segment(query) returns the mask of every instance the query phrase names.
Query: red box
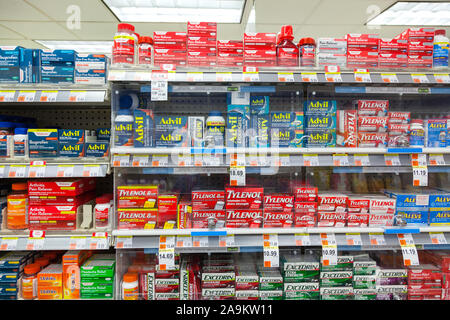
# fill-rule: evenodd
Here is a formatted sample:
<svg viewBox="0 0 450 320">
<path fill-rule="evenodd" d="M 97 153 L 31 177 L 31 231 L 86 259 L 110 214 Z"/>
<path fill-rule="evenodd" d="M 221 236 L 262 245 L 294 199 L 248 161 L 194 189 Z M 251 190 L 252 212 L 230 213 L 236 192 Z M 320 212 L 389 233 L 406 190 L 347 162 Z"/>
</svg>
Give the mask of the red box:
<svg viewBox="0 0 450 320">
<path fill-rule="evenodd" d="M 179 279 L 155 279 L 155 293 L 168 293 L 179 292 Z"/>
<path fill-rule="evenodd" d="M 263 210 L 235 209 L 237 210 L 226 210 L 226 228 L 260 228 L 262 224 L 263 220 Z"/>
<path fill-rule="evenodd" d="M 192 228 L 210 228 L 210 220 L 211 222 L 211 226 L 218 228 L 224 228 L 226 219 L 226 214 L 225 210 L 197 210 L 199 211 L 194 210 L 192 213 Z"/>
<path fill-rule="evenodd" d="M 225 203 L 225 191 L 203 191 L 199 190 L 197 191 L 192 191 L 192 206 L 194 211 L 201 210 L 223 210 Z"/>
<path fill-rule="evenodd" d="M 164 50 L 169 49 L 174 50 L 187 51 L 187 46 L 186 42 L 166 41 L 167 42 L 162 42 L 154 43 L 153 47 L 155 51 L 157 49 L 162 49 Z"/>
<path fill-rule="evenodd" d="M 312 213 L 294 213 L 294 227 L 314 227 L 316 224 L 317 217 L 315 212 L 310 212 Z"/>
<path fill-rule="evenodd" d="M 158 195 L 158 213 L 157 224 L 158 228 L 164 228 L 166 223 L 167 222 L 171 222 L 175 227 L 177 219 L 177 213 L 178 195 L 174 194 L 167 194 L 163 195 Z"/>
<path fill-rule="evenodd" d="M 75 230 L 77 226 L 76 227 L 77 215 L 81 212 L 82 207 L 70 205 L 68 206 L 30 206 L 28 210 L 29 230 Z"/>
<path fill-rule="evenodd" d="M 294 200 L 294 196 L 289 194 L 283 194 L 279 193 L 277 194 L 268 194 L 264 195 L 264 210 L 267 210 L 271 212 L 292 212 Z"/>
<path fill-rule="evenodd" d="M 185 60 L 188 53 L 184 50 L 174 49 L 167 48 L 169 49 L 154 49 L 154 55 L 155 59 L 159 59 L 178 60 Z"/>
<path fill-rule="evenodd" d="M 386 197 L 370 197 L 369 223 L 369 227 L 386 226 L 393 226 L 393 221 L 395 210 L 396 200 Z"/>
<path fill-rule="evenodd" d="M 191 228 L 192 226 L 191 216 L 192 212 L 192 203 L 190 200 L 186 199 L 181 199 L 183 200 L 180 200 L 177 206 L 178 210 L 178 221 L 177 225 L 178 229 L 184 229 Z"/>
<path fill-rule="evenodd" d="M 347 219 L 347 212 L 337 212 L 319 211 L 318 214 L 318 219 L 317 226 L 320 227 L 343 227 L 346 225 Z"/>
<path fill-rule="evenodd" d="M 441 288 L 437 289 L 424 289 L 408 287 L 408 294 L 411 295 L 419 295 L 434 296 L 441 295 L 442 291 L 442 289 Z"/>
<path fill-rule="evenodd" d="M 201 34 L 199 35 L 205 34 L 216 33 L 217 31 L 217 23 L 215 22 L 188 22 L 187 25 L 187 30 L 188 34 Z"/>
<path fill-rule="evenodd" d="M 264 210 L 264 222 L 263 227 L 266 228 L 289 228 L 292 226 L 293 222 L 294 214 L 291 212 L 273 212 Z"/>
<path fill-rule="evenodd" d="M 393 111 L 389 111 L 388 114 L 389 119 L 389 123 L 407 124 L 410 123 L 411 112 L 403 112 Z"/>
<path fill-rule="evenodd" d="M 378 68 L 378 59 L 373 61 L 369 62 L 365 60 L 354 59 L 350 59 L 348 60 L 347 61 L 347 68 L 351 69 L 356 68 Z"/>
<path fill-rule="evenodd" d="M 411 41 L 421 40 L 424 41 L 433 42 L 434 40 L 434 28 L 426 27 L 422 28 L 409 28 L 394 38 L 395 39 L 405 39 Z"/>
<path fill-rule="evenodd" d="M 186 66 L 186 60 L 181 60 L 163 59 L 165 58 L 159 59 L 155 58 L 154 63 L 156 64 L 154 65 L 171 64 L 177 66 Z"/>
<path fill-rule="evenodd" d="M 243 64 L 243 60 L 239 61 L 231 61 L 226 59 L 222 59 L 218 58 L 217 61 L 217 66 L 222 67 L 242 67 L 244 63 Z"/>
<path fill-rule="evenodd" d="M 276 50 L 276 34 L 274 33 L 244 33 L 244 49 L 249 49 L 270 50 Z"/>
<path fill-rule="evenodd" d="M 316 213 L 318 205 L 317 202 L 295 202 L 294 205 L 294 212 L 297 213 Z"/>
<path fill-rule="evenodd" d="M 227 52 L 225 51 L 239 52 L 238 49 L 241 52 L 243 52 L 243 42 L 239 40 L 217 40 L 217 49 L 220 51 Z"/>
<path fill-rule="evenodd" d="M 410 130 L 410 126 L 409 124 L 405 124 L 389 123 L 388 126 L 389 135 L 396 135 L 409 134 Z"/>
<path fill-rule="evenodd" d="M 369 222 L 369 213 L 370 201 L 367 197 L 363 196 L 348 196 L 348 212 L 347 223 L 348 227 L 367 227 Z"/>
<path fill-rule="evenodd" d="M 408 67 L 411 68 L 431 68 L 432 66 L 432 56 L 425 56 L 415 55 L 411 56 L 412 55 L 408 56 Z"/>
<path fill-rule="evenodd" d="M 358 143 L 357 142 L 357 134 L 358 130 L 357 123 L 357 118 L 358 118 L 356 110 L 337 110 L 337 142 L 338 146 L 353 147 L 357 147 Z"/>
<path fill-rule="evenodd" d="M 118 215 L 118 229 L 132 230 L 135 229 L 154 229 L 156 226 L 158 211 L 159 210 L 154 208 L 148 209 L 138 209 L 140 208 L 133 209 L 129 208 L 125 209 L 120 209 L 120 207 L 117 211 Z"/>
<path fill-rule="evenodd" d="M 295 202 L 316 202 L 317 200 L 318 189 L 317 187 L 303 186 L 293 187 L 293 193 L 295 197 Z"/>
<path fill-rule="evenodd" d="M 378 51 L 379 46 L 380 44 L 380 40 L 379 35 L 375 34 L 347 34 L 346 38 L 347 42 L 347 50 L 355 50 L 353 49 L 362 50 L 369 50 Z"/>
<path fill-rule="evenodd" d="M 358 119 L 358 132 L 387 132 L 388 124 L 389 117 L 385 116 L 359 116 Z"/>
<path fill-rule="evenodd" d="M 381 67 L 406 67 L 408 58 L 407 54 L 402 53 L 396 54 L 398 53 L 380 53 L 379 56 L 378 60 L 380 68 Z"/>
<path fill-rule="evenodd" d="M 272 67 L 277 65 L 276 59 L 269 59 L 271 60 L 265 59 L 246 59 L 244 60 L 244 64 L 245 66 L 268 67 Z"/>
<path fill-rule="evenodd" d="M 359 132 L 358 135 L 358 146 L 361 147 L 377 147 L 382 148 L 386 146 L 387 146 L 388 140 L 388 134 L 386 133 L 377 133 Z"/>
<path fill-rule="evenodd" d="M 117 208 L 155 208 L 158 196 L 158 185 L 126 185 L 124 186 L 117 186 Z"/>
<path fill-rule="evenodd" d="M 429 264 L 422 264 L 419 266 L 409 266 L 407 267 L 408 271 L 408 279 L 411 280 L 437 280 L 442 281 L 442 271 L 437 267 L 433 265 Z"/>
<path fill-rule="evenodd" d="M 254 49 L 250 50 L 248 49 L 244 49 L 244 59 L 249 59 L 253 60 L 258 59 L 263 59 L 267 60 L 276 59 L 276 51 L 274 50 L 258 50 Z"/>
<path fill-rule="evenodd" d="M 352 61 L 373 62 L 378 61 L 378 51 L 373 51 L 353 50 L 348 50 L 347 53 L 347 61 L 352 60 Z"/>
<path fill-rule="evenodd" d="M 154 43 L 163 42 L 186 42 L 187 38 L 187 34 L 184 32 L 179 32 L 159 31 L 154 31 L 153 34 L 153 39 Z"/>
<path fill-rule="evenodd" d="M 408 278 L 408 287 L 414 288 L 427 289 L 442 289 L 442 284 L 440 280 L 432 281 L 434 280 L 409 280 Z"/>
<path fill-rule="evenodd" d="M 409 41 L 408 48 L 408 55 L 417 55 L 432 56 L 433 54 L 433 42 L 413 41 Z"/>
<path fill-rule="evenodd" d="M 195 47 L 212 47 L 216 48 L 216 37 L 210 37 L 192 36 L 188 36 L 187 38 L 187 42 L 188 48 Z"/>
<path fill-rule="evenodd" d="M 383 53 L 401 53 L 406 54 L 408 49 L 408 41 L 403 39 L 385 39 L 381 38 L 380 41 L 380 45 L 379 50 L 380 54 Z"/>
<path fill-rule="evenodd" d="M 77 196 L 71 196 L 67 197 L 61 196 L 28 196 L 30 206 L 63 206 L 72 205 L 79 206 L 94 199 L 95 197 L 95 192 L 90 192 Z"/>
<path fill-rule="evenodd" d="M 95 179 L 88 178 L 86 179 L 80 179 L 48 180 L 34 180 L 28 181 L 28 196 L 77 196 L 81 194 L 95 189 Z"/>
<path fill-rule="evenodd" d="M 347 205 L 348 197 L 347 195 L 337 194 L 320 194 L 319 192 L 318 197 L 318 211 L 326 211 L 330 212 L 332 211 L 343 212 L 347 212 Z"/>
<path fill-rule="evenodd" d="M 249 209 L 253 210 L 262 208 L 262 204 L 264 189 L 260 187 L 225 187 L 226 201 L 226 209 Z"/>
<path fill-rule="evenodd" d="M 187 59 L 188 61 L 194 59 L 200 61 L 204 61 L 211 60 L 215 61 L 216 59 L 216 52 L 212 51 L 188 51 L 187 54 Z"/>
</svg>

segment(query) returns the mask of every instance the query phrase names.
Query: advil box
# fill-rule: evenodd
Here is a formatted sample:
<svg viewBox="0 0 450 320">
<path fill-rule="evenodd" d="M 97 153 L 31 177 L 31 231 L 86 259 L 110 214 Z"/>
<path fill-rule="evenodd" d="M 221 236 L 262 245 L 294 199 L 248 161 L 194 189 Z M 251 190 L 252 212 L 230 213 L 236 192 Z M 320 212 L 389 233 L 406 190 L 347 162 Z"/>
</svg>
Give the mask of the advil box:
<svg viewBox="0 0 450 320">
<path fill-rule="evenodd" d="M 154 229 L 156 225 L 158 209 L 120 209 L 119 207 L 118 211 L 118 229 L 132 230 L 135 229 Z"/>
<path fill-rule="evenodd" d="M 226 210 L 226 228 L 260 228 L 263 221 L 263 210 L 236 209 L 234 210 Z"/>
<path fill-rule="evenodd" d="M 263 194 L 264 190 L 260 187 L 225 187 L 226 201 L 226 209 L 248 209 L 252 210 L 261 208 L 263 198 Z"/>
<path fill-rule="evenodd" d="M 195 209 L 192 213 L 192 228 L 208 228 L 213 226 L 217 228 L 222 228 L 225 226 L 226 214 L 225 210 L 202 210 L 196 211 Z"/>
<path fill-rule="evenodd" d="M 156 207 L 156 203 L 158 196 L 158 185 L 132 185 L 130 186 L 117 186 L 117 204 L 118 208 L 152 208 Z"/>
<path fill-rule="evenodd" d="M 291 212 L 272 212 L 264 210 L 264 218 L 263 227 L 266 228 L 287 228 L 292 227 L 294 214 Z"/>
<path fill-rule="evenodd" d="M 76 196 L 88 191 L 95 189 L 95 179 L 67 179 L 65 180 L 50 180 L 46 181 L 38 180 L 28 181 L 28 195 L 33 196 Z"/>
<path fill-rule="evenodd" d="M 278 211 L 287 212 L 292 212 L 294 200 L 294 196 L 289 194 L 283 194 L 279 193 L 281 194 L 268 194 L 264 195 L 264 210 L 266 210 L 272 212 L 280 212 Z"/>
</svg>

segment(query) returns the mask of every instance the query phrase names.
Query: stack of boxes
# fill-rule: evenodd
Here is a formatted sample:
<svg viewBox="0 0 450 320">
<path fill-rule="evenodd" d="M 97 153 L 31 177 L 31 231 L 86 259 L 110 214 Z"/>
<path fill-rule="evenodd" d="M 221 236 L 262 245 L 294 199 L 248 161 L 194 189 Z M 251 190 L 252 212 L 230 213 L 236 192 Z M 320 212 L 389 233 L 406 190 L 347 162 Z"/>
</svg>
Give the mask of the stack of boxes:
<svg viewBox="0 0 450 320">
<path fill-rule="evenodd" d="M 358 256 L 354 256 L 353 269 L 353 280 L 354 300 L 376 300 L 377 291 L 376 290 L 376 271 L 377 267 L 376 262 L 372 259 L 366 254 L 363 254 Z"/>
<path fill-rule="evenodd" d="M 348 196 L 343 194 L 335 193 L 318 193 L 318 218 L 317 227 L 345 227 L 347 220 L 347 209 Z"/>
<path fill-rule="evenodd" d="M 304 134 L 303 125 L 304 120 L 304 116 L 303 112 L 276 111 L 272 111 L 270 114 L 270 143 L 271 147 L 278 147 L 282 148 L 293 147 L 301 147 L 303 143 L 302 139 Z"/>
<path fill-rule="evenodd" d="M 58 129 L 58 138 L 57 142 L 59 147 L 59 151 L 58 153 L 60 157 L 83 157 L 85 150 L 85 130 L 81 129 L 76 130 L 66 129 Z"/>
<path fill-rule="evenodd" d="M 75 83 L 79 84 L 96 85 L 102 85 L 106 84 L 106 72 L 108 63 L 108 59 L 105 55 L 101 54 L 81 54 L 77 53 L 75 61 Z"/>
<path fill-rule="evenodd" d="M 41 66 L 40 71 L 41 75 L 40 77 L 42 83 L 74 83 L 75 75 L 75 50 L 41 50 Z"/>
<path fill-rule="evenodd" d="M 188 147 L 188 141 L 189 143 L 188 134 L 188 117 L 184 116 L 165 116 L 157 115 L 154 117 L 155 129 L 155 147 Z"/>
<path fill-rule="evenodd" d="M 431 251 L 425 250 L 421 250 L 423 251 L 419 251 L 419 258 L 422 263 L 427 264 L 431 264 L 437 267 L 442 273 L 442 300 L 450 300 L 450 251 L 439 251 L 435 250 Z M 433 279 L 432 283 L 437 281 Z"/>
<path fill-rule="evenodd" d="M 395 68 L 399 69 L 402 68 L 406 68 L 408 64 L 408 41 L 405 39 L 387 39 L 381 38 L 380 40 L 379 55 L 378 60 L 380 68 Z"/>
<path fill-rule="evenodd" d="M 83 209 L 83 204 L 87 203 L 95 198 L 95 179 L 91 178 L 86 178 L 82 179 L 50 180 L 40 180 L 28 181 L 28 193 L 29 199 L 28 218 L 30 230 L 74 230 L 79 228 L 79 224 L 82 220 Z"/>
<path fill-rule="evenodd" d="M 388 146 L 391 147 L 409 146 L 410 122 L 410 112 L 389 111 L 387 115 L 388 115 Z"/>
<path fill-rule="evenodd" d="M 259 276 L 254 262 L 245 260 L 243 261 L 237 261 L 236 269 L 235 274 L 236 274 L 235 279 L 236 282 L 235 287 L 235 296 L 236 300 L 259 300 Z"/>
<path fill-rule="evenodd" d="M 425 135 L 426 147 L 437 148 L 445 148 L 450 141 L 447 141 L 448 128 L 447 124 L 449 119 L 429 119 L 424 121 L 425 131 Z"/>
<path fill-rule="evenodd" d="M 315 227 L 317 220 L 317 200 L 318 188 L 309 186 L 302 186 L 298 187 L 293 187 L 295 200 L 294 205 L 294 227 Z"/>
<path fill-rule="evenodd" d="M 429 221 L 428 221 L 431 226 L 435 226 L 450 225 L 450 193 L 447 191 L 440 191 L 438 192 L 434 192 L 429 195 Z"/>
<path fill-rule="evenodd" d="M 264 189 L 260 187 L 230 187 L 225 187 L 225 192 L 226 202 L 225 206 L 226 212 L 226 228 L 260 228 L 263 224 L 263 209 L 262 209 Z"/>
<path fill-rule="evenodd" d="M 336 115 L 337 105 L 335 100 L 328 101 L 320 100 L 314 101 L 308 99 L 305 103 L 304 113 L 305 115 L 305 128 L 306 142 L 305 147 L 336 147 Z"/>
<path fill-rule="evenodd" d="M 284 290 L 283 278 L 280 272 L 279 268 L 266 268 L 260 265 L 257 266 L 259 281 L 259 286 L 260 300 L 283 300 L 283 288 Z"/>
<path fill-rule="evenodd" d="M 353 102 L 354 106 L 358 111 L 358 147 L 386 147 L 388 142 L 388 132 L 387 134 L 388 120 L 387 114 L 389 107 L 389 100 L 358 100 Z"/>
<path fill-rule="evenodd" d="M 36 83 L 40 82 L 40 64 L 41 50 L 37 49 L 27 49 L 20 47 L 14 47 L 0 46 L 0 83 Z"/>
<path fill-rule="evenodd" d="M 187 44 L 187 37 L 185 32 L 170 32 L 156 31 L 153 33 L 154 51 L 154 63 L 156 66 L 164 64 L 171 64 L 177 66 L 186 66 Z"/>
<path fill-rule="evenodd" d="M 408 46 L 407 54 L 408 56 L 408 68 L 431 68 L 433 64 L 433 54 L 434 32 L 434 28 L 426 28 L 410 28 L 406 30 L 394 38 L 395 39 L 407 40 Z"/>
<path fill-rule="evenodd" d="M 347 64 L 347 42 L 345 38 L 319 38 L 317 45 L 317 64 L 319 67 L 332 66 L 336 66 L 340 67 L 345 68 Z"/>
<path fill-rule="evenodd" d="M 377 300 L 407 300 L 408 287 L 407 284 L 407 277 L 408 273 L 406 269 L 379 268 L 377 271 L 377 283 L 376 287 L 377 293 Z"/>
<path fill-rule="evenodd" d="M 277 65 L 276 44 L 276 33 L 244 33 L 244 62 L 245 66 L 251 66 L 272 67 Z"/>
<path fill-rule="evenodd" d="M 201 274 L 201 295 L 203 300 L 234 300 L 235 296 L 236 273 L 233 259 L 229 259 L 216 257 L 211 258 L 213 259 L 207 261 L 202 267 Z"/>
<path fill-rule="evenodd" d="M 360 68 L 378 68 L 378 60 L 379 48 L 380 40 L 378 35 L 374 34 L 347 34 L 346 38 L 347 42 L 347 66 L 349 69 Z"/>
<path fill-rule="evenodd" d="M 442 282 L 443 278 L 441 269 L 435 265 L 427 264 L 422 264 L 419 266 L 407 266 L 408 274 L 408 300 L 441 300 L 442 296 Z"/>
<path fill-rule="evenodd" d="M 249 139 L 249 148 L 262 148 L 269 147 L 270 139 L 270 135 L 269 130 L 271 130 L 270 124 L 269 111 L 270 105 L 268 96 L 250 96 L 250 128 L 251 132 L 247 132 Z"/>
<path fill-rule="evenodd" d="M 225 226 L 226 215 L 225 208 L 225 191 L 212 191 L 192 190 L 192 214 L 188 216 L 186 225 L 190 228 L 208 228 L 212 227 L 221 228 Z"/>
<path fill-rule="evenodd" d="M 311 254 L 305 255 L 288 255 L 286 254 L 281 257 L 282 273 L 284 285 L 284 300 L 319 300 L 320 296 L 319 282 L 320 274 L 320 264 L 317 256 Z"/>
<path fill-rule="evenodd" d="M 33 256 L 33 252 L 9 252 L 0 257 L 0 300 L 17 300 L 19 290 L 18 285 L 18 281 L 23 273 L 23 269 L 25 265 L 31 262 Z"/>
<path fill-rule="evenodd" d="M 212 67 L 216 66 L 216 60 L 217 50 L 216 46 L 217 38 L 217 23 L 213 22 L 204 22 L 196 23 L 188 22 L 187 27 L 187 62 L 188 66 L 197 67 Z"/>
<path fill-rule="evenodd" d="M 396 199 L 390 198 L 383 196 L 370 196 L 369 213 L 369 227 L 392 226 L 394 222 L 394 218 L 396 203 Z"/>
<path fill-rule="evenodd" d="M 293 209 L 294 203 L 294 196 L 288 193 L 280 193 L 278 194 L 268 194 L 264 195 L 264 200 L 263 204 L 264 208 L 264 221 L 263 228 L 288 228 L 292 227 L 294 219 L 294 213 Z"/>
<path fill-rule="evenodd" d="M 353 300 L 353 256 L 337 256 L 337 261 L 336 265 L 325 265 L 323 257 L 321 257 L 320 276 L 320 300 Z"/>
<path fill-rule="evenodd" d="M 63 300 L 63 268 L 61 264 L 50 264 L 38 273 L 37 280 L 37 294 L 38 300 Z"/>
<path fill-rule="evenodd" d="M 388 190 L 384 192 L 390 197 L 396 200 L 396 205 L 395 210 L 396 214 L 402 217 L 406 221 L 408 225 L 427 225 L 429 220 L 428 205 L 428 201 L 421 203 L 416 199 L 419 199 L 417 194 L 405 193 L 400 192 L 396 191 L 390 191 Z M 430 196 L 426 194 L 422 196 L 428 197 Z"/>
<path fill-rule="evenodd" d="M 351 194 L 348 197 L 348 208 L 347 227 L 367 227 L 369 224 L 369 220 L 370 200 L 367 196 L 363 195 Z"/>
<path fill-rule="evenodd" d="M 242 67 L 244 63 L 243 45 L 243 41 L 237 40 L 217 40 L 217 66 L 220 67 L 230 68 L 237 67 Z"/>
<path fill-rule="evenodd" d="M 63 283 L 63 299 L 81 299 L 80 293 L 81 273 L 80 269 L 84 262 L 89 258 L 90 252 L 86 251 L 76 250 L 78 251 L 67 251 L 62 257 L 62 265 L 63 275 L 62 279 Z"/>
<path fill-rule="evenodd" d="M 80 275 L 81 282 L 80 283 L 80 295 L 81 299 L 113 299 L 114 295 L 115 281 L 114 283 L 115 267 L 115 256 L 111 254 L 96 254 L 91 257 L 81 266 Z"/>
</svg>

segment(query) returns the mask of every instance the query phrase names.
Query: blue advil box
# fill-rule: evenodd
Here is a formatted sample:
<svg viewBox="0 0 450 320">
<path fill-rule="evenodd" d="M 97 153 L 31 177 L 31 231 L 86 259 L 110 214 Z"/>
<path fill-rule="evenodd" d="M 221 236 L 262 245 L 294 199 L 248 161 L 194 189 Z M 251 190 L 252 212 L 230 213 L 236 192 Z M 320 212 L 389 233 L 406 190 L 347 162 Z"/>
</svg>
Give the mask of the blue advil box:
<svg viewBox="0 0 450 320">
<path fill-rule="evenodd" d="M 133 129 L 134 147 L 138 148 L 145 147 L 154 147 L 153 134 L 154 119 L 153 110 L 149 109 L 135 109 L 134 112 L 134 124 Z M 162 132 L 170 131 L 170 129 L 166 129 L 160 131 L 164 131 Z M 158 120 L 165 121 L 162 117 Z"/>
<path fill-rule="evenodd" d="M 311 115 L 307 115 L 305 120 L 306 128 L 311 129 L 336 129 L 336 115 L 334 114 L 309 114 Z"/>
<path fill-rule="evenodd" d="M 84 143 L 85 139 L 85 130 L 79 129 L 58 129 L 58 139 L 60 143 L 82 144 Z"/>
<path fill-rule="evenodd" d="M 166 115 L 162 116 L 157 114 L 154 118 L 155 124 L 155 131 L 173 130 L 178 129 L 188 129 L 188 120 L 186 116 L 174 116 Z"/>
<path fill-rule="evenodd" d="M 316 114 L 318 113 L 323 114 L 331 114 L 336 113 L 337 109 L 337 104 L 335 100 L 308 100 L 304 102 L 304 110 L 305 114 Z"/>
<path fill-rule="evenodd" d="M 109 153 L 109 142 L 105 141 L 99 141 L 95 142 L 86 142 L 85 145 L 85 157 L 94 157 L 103 158 L 108 157 Z"/>
</svg>

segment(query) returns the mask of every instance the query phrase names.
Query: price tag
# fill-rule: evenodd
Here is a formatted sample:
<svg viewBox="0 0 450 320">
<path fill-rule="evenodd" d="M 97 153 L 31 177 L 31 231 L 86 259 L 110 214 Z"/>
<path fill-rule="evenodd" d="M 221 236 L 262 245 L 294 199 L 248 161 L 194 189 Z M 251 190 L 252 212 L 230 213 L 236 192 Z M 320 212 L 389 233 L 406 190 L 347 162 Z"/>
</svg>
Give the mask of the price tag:
<svg viewBox="0 0 450 320">
<path fill-rule="evenodd" d="M 187 72 L 186 77 L 186 81 L 199 82 L 203 81 L 204 80 L 203 76 L 203 72 Z"/>
<path fill-rule="evenodd" d="M 432 244 L 447 244 L 447 241 L 445 237 L 443 232 L 431 232 L 429 233 Z"/>
<path fill-rule="evenodd" d="M 243 72 L 243 81 L 250 82 L 258 82 L 259 80 L 259 73 L 257 72 Z"/>
<path fill-rule="evenodd" d="M 158 256 L 159 270 L 165 271 L 163 270 L 169 270 L 174 269 L 175 265 L 175 253 L 174 248 L 170 248 L 172 249 L 159 249 L 158 254 Z"/>
<path fill-rule="evenodd" d="M 411 154 L 411 164 L 413 167 L 418 166 L 426 166 L 427 164 L 426 158 L 426 154 Z"/>
<path fill-rule="evenodd" d="M 255 167 L 259 165 L 258 159 L 258 155 L 256 154 L 247 154 L 246 157 L 246 164 L 247 166 L 251 166 Z"/>
<path fill-rule="evenodd" d="M 263 234 L 263 245 L 264 247 L 277 246 L 278 248 L 278 235 L 276 234 Z"/>
<path fill-rule="evenodd" d="M 263 248 L 264 262 L 264 267 L 267 268 L 275 268 L 279 267 L 279 247 L 277 246 L 266 246 Z"/>
<path fill-rule="evenodd" d="M 354 72 L 354 77 L 356 82 L 372 83 L 370 82 L 372 82 L 369 71 L 366 69 L 356 69 Z"/>
<path fill-rule="evenodd" d="M 278 81 L 281 82 L 294 82 L 294 77 L 293 73 L 285 72 L 278 72 Z"/>
<path fill-rule="evenodd" d="M 203 157 L 203 162 L 205 166 L 221 166 L 222 162 L 222 155 L 218 154 L 204 154 Z"/>
<path fill-rule="evenodd" d="M 335 244 L 333 245 L 322 245 L 322 258 L 323 264 L 324 266 L 335 265 L 337 264 L 337 245 Z"/>
<path fill-rule="evenodd" d="M 38 178 L 43 177 L 45 176 L 46 166 L 47 165 L 30 165 L 28 175 L 28 177 L 33 178 Z"/>
<path fill-rule="evenodd" d="M 235 246 L 235 238 L 233 234 L 228 234 L 224 236 L 219 236 L 219 246 L 222 247 L 231 247 Z"/>
<path fill-rule="evenodd" d="M 429 83 L 429 81 L 426 75 L 427 74 L 411 74 L 412 79 L 414 83 Z"/>
<path fill-rule="evenodd" d="M 411 234 L 397 234 L 398 238 L 402 251 L 403 258 L 405 267 L 406 266 L 415 265 L 419 265 L 419 261 L 416 246 L 415 246 L 413 238 Z"/>
<path fill-rule="evenodd" d="M 280 154 L 279 156 L 280 166 L 290 166 L 290 155 L 288 154 Z"/>
<path fill-rule="evenodd" d="M 70 91 L 69 97 L 69 101 L 72 102 L 85 102 L 86 100 L 87 91 Z"/>
<path fill-rule="evenodd" d="M 353 246 L 360 246 L 362 245 L 362 241 L 360 233 L 346 233 L 346 236 L 347 244 Z"/>
<path fill-rule="evenodd" d="M 396 74 L 394 73 L 382 73 L 381 76 L 383 82 L 388 83 L 397 83 L 399 82 Z"/>
<path fill-rule="evenodd" d="M 136 81 L 151 81 L 152 79 L 152 77 L 151 73 L 145 72 L 139 72 L 137 71 L 131 74 L 133 74 L 133 80 Z"/>
<path fill-rule="evenodd" d="M 132 248 L 132 236 L 118 236 L 117 239 L 116 248 L 119 249 L 123 249 Z"/>
<path fill-rule="evenodd" d="M 385 161 L 385 165 L 388 166 L 400 166 L 401 162 L 400 164 L 399 155 L 397 154 L 385 154 L 384 157 Z"/>
<path fill-rule="evenodd" d="M 164 167 L 168 166 L 169 159 L 168 161 L 168 155 L 162 155 L 164 154 L 158 155 L 156 155 L 156 154 L 152 156 L 152 166 L 155 167 Z"/>
<path fill-rule="evenodd" d="M 149 155 L 133 155 L 132 158 L 132 166 L 135 167 L 145 167 L 149 166 L 149 163 L 150 159 Z"/>
<path fill-rule="evenodd" d="M 295 242 L 297 246 L 309 246 L 311 245 L 311 241 L 310 237 L 308 233 L 304 233 L 302 234 L 295 234 Z"/>
<path fill-rule="evenodd" d="M 427 166 L 417 166 L 412 168 L 413 170 L 413 186 L 428 186 L 428 171 Z"/>
<path fill-rule="evenodd" d="M 108 248 L 107 233 L 108 232 L 94 232 L 91 238 L 89 249 L 94 250 L 103 250 Z"/>
<path fill-rule="evenodd" d="M 429 204 L 429 195 L 416 195 L 416 205 L 419 206 L 428 206 Z"/>
<path fill-rule="evenodd" d="M 208 247 L 208 242 L 209 244 L 208 237 L 206 236 L 194 236 L 193 235 L 192 240 L 193 247 Z"/>
<path fill-rule="evenodd" d="M 306 73 L 302 72 L 301 74 L 302 82 L 318 82 L 318 80 L 317 73 Z"/>
<path fill-rule="evenodd" d="M 341 72 L 326 72 L 325 75 L 326 81 L 329 82 L 342 82 Z"/>
<path fill-rule="evenodd" d="M 202 167 L 203 165 L 203 155 L 201 154 L 194 154 L 194 166 L 198 167 Z"/>
<path fill-rule="evenodd" d="M 383 233 L 369 233 L 370 244 L 373 245 L 377 246 L 378 245 L 386 245 L 386 242 Z"/>
<path fill-rule="evenodd" d="M 230 185 L 233 186 L 244 186 L 245 184 L 246 173 L 245 170 L 245 154 L 231 154 L 232 158 L 230 160 Z"/>
<path fill-rule="evenodd" d="M 58 91 L 54 90 L 50 91 L 41 91 L 41 95 L 39 101 L 42 102 L 56 102 L 57 94 L 58 96 Z"/>
<path fill-rule="evenodd" d="M 152 79 L 151 86 L 151 101 L 167 101 L 168 99 L 168 82 L 167 80 L 153 81 Z"/>
<path fill-rule="evenodd" d="M 318 154 L 303 154 L 303 165 L 306 166 L 319 166 L 319 161 Z"/>
<path fill-rule="evenodd" d="M 328 233 L 321 233 L 320 236 L 322 246 L 335 245 L 337 245 L 336 239 L 334 234 L 332 233 L 326 234 Z"/>
<path fill-rule="evenodd" d="M 1 239 L 0 246 L 0 250 L 16 250 L 17 248 L 18 238 L 16 237 L 4 237 Z"/>
<path fill-rule="evenodd" d="M 368 154 L 354 154 L 354 162 L 355 166 L 370 166 L 370 159 Z"/>
<path fill-rule="evenodd" d="M 19 102 L 33 102 L 35 98 L 36 92 L 37 91 L 31 90 L 28 90 L 24 91 L 19 91 L 19 92 L 17 100 Z"/>
<path fill-rule="evenodd" d="M 438 83 L 450 83 L 450 79 L 449 74 L 434 74 L 435 81 Z"/>
<path fill-rule="evenodd" d="M 178 154 L 178 166 L 182 166 L 180 167 L 187 166 L 191 166 L 192 164 L 192 159 L 191 154 Z"/>
<path fill-rule="evenodd" d="M 4 178 L 5 172 L 5 166 L 0 166 L 0 178 Z"/>
<path fill-rule="evenodd" d="M 159 245 L 159 249 L 171 249 L 175 248 L 175 236 L 160 236 Z"/>
<path fill-rule="evenodd" d="M 26 250 L 40 250 L 44 249 L 45 235 L 45 231 L 37 230 L 33 230 L 35 231 L 30 231 L 26 246 Z"/>
<path fill-rule="evenodd" d="M 13 90 L 2 90 L 4 91 L 0 91 L 0 102 L 14 102 L 15 91 Z"/>
<path fill-rule="evenodd" d="M 348 155 L 346 154 L 334 154 L 332 155 L 333 159 L 333 165 L 336 166 L 348 166 L 349 164 Z"/>
<path fill-rule="evenodd" d="M 74 173 L 74 165 L 58 165 L 57 168 L 57 177 L 73 177 Z"/>
<path fill-rule="evenodd" d="M 10 165 L 10 167 L 8 175 L 9 178 L 24 178 L 26 175 L 26 170 L 27 166 L 25 165 Z"/>
<path fill-rule="evenodd" d="M 178 235 L 176 241 L 176 247 L 192 247 L 193 245 L 192 241 L 192 237 L 189 235 Z"/>
<path fill-rule="evenodd" d="M 446 165 L 443 154 L 429 154 L 429 165 L 431 166 Z"/>
<path fill-rule="evenodd" d="M 114 157 L 113 162 L 113 166 L 118 167 L 128 167 L 130 163 L 130 155 L 128 154 L 115 154 Z"/>
<path fill-rule="evenodd" d="M 100 165 L 84 165 L 83 170 L 83 174 L 82 172 L 83 177 L 96 177 L 100 176 Z"/>
<path fill-rule="evenodd" d="M 83 236 L 74 236 L 70 238 L 69 249 L 72 250 L 78 250 L 87 249 L 87 245 L 86 243 L 87 237 Z"/>
<path fill-rule="evenodd" d="M 230 72 L 216 72 L 216 81 L 219 82 L 231 82 L 232 80 L 232 73 Z"/>
</svg>

